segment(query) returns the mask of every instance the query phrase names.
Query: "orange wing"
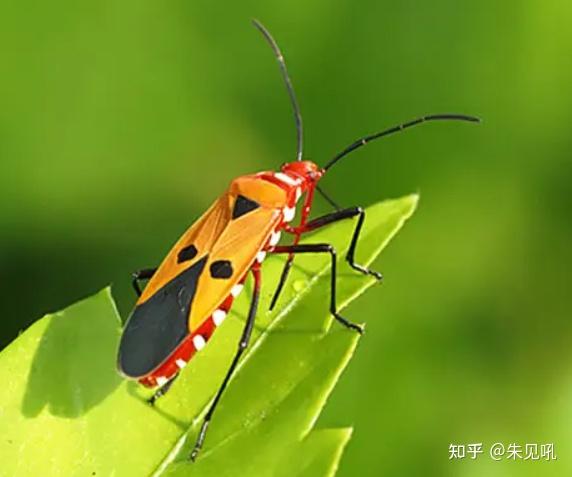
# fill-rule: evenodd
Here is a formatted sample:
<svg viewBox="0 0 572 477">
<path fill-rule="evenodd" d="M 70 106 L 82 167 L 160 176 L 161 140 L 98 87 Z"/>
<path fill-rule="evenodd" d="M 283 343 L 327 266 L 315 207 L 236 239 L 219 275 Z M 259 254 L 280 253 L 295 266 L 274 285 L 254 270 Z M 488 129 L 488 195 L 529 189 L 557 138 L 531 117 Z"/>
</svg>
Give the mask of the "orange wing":
<svg viewBox="0 0 572 477">
<path fill-rule="evenodd" d="M 147 285 L 125 325 L 121 338 L 118 356 L 118 367 L 125 376 L 139 378 L 147 375 L 163 363 L 194 330 L 198 329 L 201 325 L 231 293 L 232 287 L 241 281 L 281 219 L 281 211 L 286 201 L 285 192 L 279 187 L 256 176 L 244 176 L 233 181 L 228 189 L 195 224 L 188 229 L 170 251 Z"/>
<path fill-rule="evenodd" d="M 261 207 L 243 216 L 229 222 L 218 239 L 214 244 L 203 273 L 199 279 L 196 296 L 191 309 L 189 327 L 191 331 L 199 327 L 203 321 L 214 312 L 224 298 L 230 294 L 232 288 L 246 273 L 256 258 L 257 254 L 268 240 L 270 235 L 280 219 L 280 210 Z M 215 263 L 228 262 L 232 270 L 231 278 L 213 278 L 212 270 Z"/>
<path fill-rule="evenodd" d="M 204 215 L 184 233 L 171 250 L 147 285 L 137 303 L 138 306 L 146 302 L 176 277 L 207 255 L 207 262 L 200 276 L 189 316 L 189 331 L 194 330 L 210 315 L 230 292 L 232 288 L 246 273 L 280 219 L 280 212 L 286 201 L 285 193 L 278 186 L 261 180 L 254 176 L 243 176 L 233 181 L 228 189 L 207 211 Z M 239 197 L 257 206 L 233 219 L 233 213 Z M 220 264 L 225 263 L 232 273 L 226 278 L 218 277 L 210 270 Z M 181 254 L 190 249 L 192 258 L 181 260 Z"/>
</svg>

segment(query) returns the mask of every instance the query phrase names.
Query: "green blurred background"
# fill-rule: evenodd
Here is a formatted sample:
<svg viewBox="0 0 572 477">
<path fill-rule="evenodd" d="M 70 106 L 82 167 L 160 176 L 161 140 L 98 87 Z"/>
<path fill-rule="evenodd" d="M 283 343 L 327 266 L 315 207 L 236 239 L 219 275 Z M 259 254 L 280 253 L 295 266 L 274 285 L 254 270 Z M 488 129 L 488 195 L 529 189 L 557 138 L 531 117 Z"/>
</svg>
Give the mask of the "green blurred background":
<svg viewBox="0 0 572 477">
<path fill-rule="evenodd" d="M 177 237 L 236 175 L 275 167 L 294 158 L 294 131 L 287 98 L 271 53 L 248 20 L 256 16 L 268 26 L 284 49 L 302 109 L 307 133 L 306 157 L 321 163 L 357 137 L 428 112 L 464 112 L 482 116 L 483 125 L 432 123 L 366 147 L 335 167 L 322 185 L 343 205 L 365 204 L 419 190 L 421 208 L 377 264 L 386 281 L 356 302 L 346 314 L 367 321 L 367 334 L 321 419 L 323 425 L 355 425 L 355 432 L 340 469 L 339 476 L 560 476 L 572 473 L 572 334 L 570 284 L 572 223 L 570 215 L 572 92 L 572 3 L 564 0 L 474 1 L 296 1 L 286 2 L 132 1 L 55 2 L 4 2 L 0 8 L 0 155 L 2 184 L 0 199 L 1 346 L 5 346 L 25 327 L 45 312 L 59 309 L 111 283 L 124 317 L 134 300 L 130 284 L 130 271 L 157 264 Z M 449 443 L 555 443 L 558 462 L 494 462 L 486 455 L 475 461 L 448 461 Z M 316 212 L 328 209 L 321 201 Z"/>
</svg>

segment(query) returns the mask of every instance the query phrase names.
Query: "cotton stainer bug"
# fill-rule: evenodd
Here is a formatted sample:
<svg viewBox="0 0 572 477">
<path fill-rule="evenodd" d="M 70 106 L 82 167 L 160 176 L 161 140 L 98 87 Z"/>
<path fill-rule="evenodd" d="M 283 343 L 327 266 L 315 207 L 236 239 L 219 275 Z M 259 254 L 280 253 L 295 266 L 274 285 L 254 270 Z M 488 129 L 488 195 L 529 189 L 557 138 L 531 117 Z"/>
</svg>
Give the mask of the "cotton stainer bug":
<svg viewBox="0 0 572 477">
<path fill-rule="evenodd" d="M 295 161 L 284 164 L 278 172 L 264 172 L 242 176 L 234 180 L 220 198 L 187 230 L 170 251 L 159 267 L 134 273 L 133 285 L 139 297 L 122 333 L 118 355 L 118 369 L 123 376 L 137 380 L 147 387 L 158 388 L 149 400 L 151 404 L 165 393 L 193 355 L 204 347 L 217 327 L 222 324 L 249 273 L 253 276 L 254 284 L 249 312 L 236 354 L 206 414 L 191 456 L 193 461 L 202 447 L 211 418 L 241 356 L 248 345 L 255 321 L 261 286 L 261 265 L 267 253 L 289 255 L 271 303 L 273 307 L 285 282 L 295 254 L 318 253 L 329 255 L 331 260 L 330 311 L 335 319 L 349 329 L 361 333 L 361 327 L 338 314 L 336 302 L 336 251 L 329 243 L 299 244 L 301 235 L 338 221 L 358 217 L 346 258 L 350 266 L 358 272 L 381 279 L 380 274 L 356 263 L 354 255 L 366 214 L 361 207 L 339 208 L 318 188 L 318 182 L 330 168 L 349 153 L 375 139 L 433 120 L 456 120 L 478 122 L 478 118 L 457 114 L 439 114 L 425 116 L 359 139 L 340 152 L 322 167 L 303 159 L 303 135 L 301 115 L 281 51 L 269 32 L 259 22 L 253 21 L 255 26 L 274 50 L 293 108 L 297 134 L 297 152 Z M 317 189 L 334 207 L 334 212 L 309 220 L 314 194 Z M 291 245 L 277 245 L 282 231 L 294 236 Z M 302 199 L 300 223 L 295 226 L 289 225 L 295 216 L 297 203 Z M 142 293 L 138 281 L 149 279 Z"/>
</svg>

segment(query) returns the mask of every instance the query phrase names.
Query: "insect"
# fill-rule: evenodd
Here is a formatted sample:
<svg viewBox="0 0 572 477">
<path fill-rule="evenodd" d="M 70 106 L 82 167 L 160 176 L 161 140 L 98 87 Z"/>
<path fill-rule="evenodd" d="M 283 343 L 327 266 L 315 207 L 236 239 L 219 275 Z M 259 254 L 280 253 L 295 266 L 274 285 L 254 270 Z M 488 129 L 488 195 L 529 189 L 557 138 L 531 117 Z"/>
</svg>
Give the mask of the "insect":
<svg viewBox="0 0 572 477">
<path fill-rule="evenodd" d="M 166 392 L 191 358 L 204 347 L 215 331 L 223 322 L 250 273 L 253 278 L 252 298 L 248 315 L 234 358 L 205 416 L 191 456 L 194 461 L 205 441 L 207 429 L 222 395 L 244 351 L 248 347 L 256 316 L 261 287 L 261 264 L 267 254 L 287 254 L 287 259 L 270 306 L 274 307 L 286 280 L 296 254 L 316 253 L 330 255 L 331 273 L 329 310 L 336 320 L 349 329 L 361 333 L 363 328 L 338 314 L 336 300 L 336 250 L 329 243 L 299 244 L 302 235 L 338 221 L 357 218 L 346 257 L 350 266 L 358 272 L 381 279 L 382 275 L 359 264 L 354 259 L 366 213 L 361 207 L 339 208 L 318 186 L 319 181 L 329 169 L 348 154 L 374 140 L 429 121 L 444 120 L 479 121 L 475 117 L 457 114 L 437 114 L 422 117 L 359 139 L 341 151 L 322 167 L 311 161 L 303 160 L 303 131 L 301 114 L 283 56 L 276 42 L 265 27 L 255 20 L 254 24 L 271 47 L 278 62 L 293 110 L 297 134 L 297 148 L 296 159 L 281 166 L 278 172 L 266 171 L 239 177 L 233 180 L 228 188 L 200 218 L 183 234 L 157 268 L 142 270 L 133 274 L 133 285 L 139 297 L 122 333 L 118 354 L 118 369 L 124 377 L 137 380 L 146 387 L 157 388 L 148 402 L 153 403 Z M 335 211 L 310 220 L 309 216 L 316 190 L 334 207 Z M 294 237 L 290 245 L 278 245 L 282 231 Z M 291 225 L 298 202 L 301 202 L 301 218 L 298 225 Z M 140 280 L 148 280 L 146 287 L 140 290 Z"/>
</svg>

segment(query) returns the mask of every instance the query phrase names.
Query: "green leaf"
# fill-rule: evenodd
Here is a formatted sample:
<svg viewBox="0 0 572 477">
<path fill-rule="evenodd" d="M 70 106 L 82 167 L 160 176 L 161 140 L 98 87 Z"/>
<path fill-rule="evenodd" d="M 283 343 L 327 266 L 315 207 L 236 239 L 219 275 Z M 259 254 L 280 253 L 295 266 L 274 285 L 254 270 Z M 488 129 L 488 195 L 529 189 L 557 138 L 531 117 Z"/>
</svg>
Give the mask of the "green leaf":
<svg viewBox="0 0 572 477">
<path fill-rule="evenodd" d="M 358 335 L 334 323 L 328 312 L 329 286 L 329 257 L 305 255 L 297 258 L 288 282 L 274 312 L 266 311 L 284 259 L 269 256 L 263 268 L 263 294 L 251 344 L 217 410 L 203 450 L 195 464 L 186 460 L 196 436 L 200 421 L 233 356 L 249 306 L 250 288 L 236 302 L 232 313 L 203 351 L 194 357 L 168 394 L 152 409 L 144 400 L 150 393 L 135 383 L 123 381 L 115 371 L 116 350 L 120 333 L 120 321 L 108 289 L 61 312 L 48 315 L 30 327 L 0 354 L 0 425 L 3 431 L 0 441 L 1 475 L 18 476 L 152 476 L 229 476 L 233 475 L 280 476 L 332 476 L 351 433 L 351 429 L 314 429 L 314 423 L 357 344 Z M 417 196 L 404 197 L 370 206 L 356 255 L 360 263 L 370 264 L 416 208 Z M 375 282 L 355 272 L 340 260 L 337 302 L 344 307 Z M 334 243 L 340 255 L 345 252 L 355 223 L 348 220 L 314 234 L 305 241 Z M 355 321 L 367 321 L 368 316 L 347 316 Z"/>
</svg>

